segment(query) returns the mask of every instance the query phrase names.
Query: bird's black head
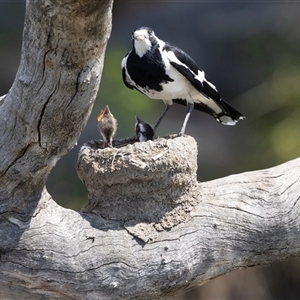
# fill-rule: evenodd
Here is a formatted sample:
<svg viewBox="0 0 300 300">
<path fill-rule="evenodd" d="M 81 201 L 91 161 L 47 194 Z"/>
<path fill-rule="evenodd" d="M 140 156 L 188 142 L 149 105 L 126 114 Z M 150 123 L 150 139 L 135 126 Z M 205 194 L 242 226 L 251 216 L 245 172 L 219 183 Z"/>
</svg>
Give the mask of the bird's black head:
<svg viewBox="0 0 300 300">
<path fill-rule="evenodd" d="M 138 116 L 136 116 L 136 121 L 135 128 L 137 136 L 139 141 L 142 142 L 150 140 L 153 140 L 154 138 L 155 133 L 154 130 L 151 125 L 148 124 L 141 120 L 140 120 Z"/>
</svg>

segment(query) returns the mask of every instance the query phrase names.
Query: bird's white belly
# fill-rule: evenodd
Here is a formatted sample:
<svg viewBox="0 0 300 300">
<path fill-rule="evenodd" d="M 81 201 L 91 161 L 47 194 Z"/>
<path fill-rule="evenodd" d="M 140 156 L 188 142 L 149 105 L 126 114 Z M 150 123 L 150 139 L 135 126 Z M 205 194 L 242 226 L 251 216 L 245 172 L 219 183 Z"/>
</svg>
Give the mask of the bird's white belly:
<svg viewBox="0 0 300 300">
<path fill-rule="evenodd" d="M 167 103 L 171 104 L 172 100 L 173 99 L 182 98 L 180 99 L 185 99 L 189 98 L 189 96 L 190 92 L 194 89 L 190 82 L 183 76 L 178 72 L 175 70 L 169 74 L 168 75 L 175 81 L 170 81 L 166 83 L 161 83 L 162 90 L 160 91 L 153 90 L 139 87 L 139 91 L 140 90 L 151 99 L 156 99 L 165 101 Z"/>
<path fill-rule="evenodd" d="M 218 114 L 222 111 L 220 107 L 211 99 L 205 96 L 192 86 L 192 84 L 183 76 L 179 72 L 175 71 L 170 77 L 174 79 L 174 81 L 166 83 L 161 83 L 162 91 L 151 90 L 146 88 L 138 88 L 146 95 L 152 99 L 163 100 L 167 104 L 172 105 L 172 99 L 182 99 L 188 102 L 202 103 L 206 105 L 212 109 Z"/>
<path fill-rule="evenodd" d="M 217 113 L 221 113 L 221 108 L 210 98 L 205 96 L 201 93 L 191 84 L 189 80 L 180 73 L 171 65 L 165 60 L 166 68 L 166 72 L 169 77 L 174 80 L 166 83 L 161 83 L 162 89 L 161 91 L 157 91 L 152 89 L 139 87 L 137 88 L 141 91 L 151 99 L 163 100 L 167 104 L 172 105 L 172 99 L 182 99 L 188 102 L 193 103 L 202 103 L 206 105 L 212 109 Z"/>
</svg>

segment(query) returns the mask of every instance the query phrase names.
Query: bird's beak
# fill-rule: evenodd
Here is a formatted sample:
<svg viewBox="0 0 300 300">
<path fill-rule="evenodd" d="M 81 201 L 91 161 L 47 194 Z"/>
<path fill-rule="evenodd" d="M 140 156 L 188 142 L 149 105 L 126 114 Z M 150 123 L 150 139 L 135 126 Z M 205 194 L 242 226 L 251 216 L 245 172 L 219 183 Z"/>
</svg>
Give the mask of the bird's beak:
<svg viewBox="0 0 300 300">
<path fill-rule="evenodd" d="M 112 114 L 111 113 L 109 109 L 108 105 L 107 104 L 104 110 L 101 110 L 101 111 L 98 117 L 97 118 L 98 122 L 100 122 L 104 116 L 104 115 L 108 114 Z"/>
<path fill-rule="evenodd" d="M 135 35 L 134 38 L 135 40 L 140 41 L 145 40 L 145 36 L 141 34 L 137 34 L 139 35 Z"/>
<path fill-rule="evenodd" d="M 135 122 L 136 120 L 134 127 L 134 129 L 135 131 L 140 121 L 139 117 L 137 116 L 135 116 Z"/>
<path fill-rule="evenodd" d="M 104 110 L 104 113 L 111 113 L 108 105 L 107 104 Z"/>
<path fill-rule="evenodd" d="M 101 110 L 101 111 L 98 117 L 97 116 L 97 120 L 99 123 L 102 119 L 104 115 L 104 110 Z"/>
</svg>

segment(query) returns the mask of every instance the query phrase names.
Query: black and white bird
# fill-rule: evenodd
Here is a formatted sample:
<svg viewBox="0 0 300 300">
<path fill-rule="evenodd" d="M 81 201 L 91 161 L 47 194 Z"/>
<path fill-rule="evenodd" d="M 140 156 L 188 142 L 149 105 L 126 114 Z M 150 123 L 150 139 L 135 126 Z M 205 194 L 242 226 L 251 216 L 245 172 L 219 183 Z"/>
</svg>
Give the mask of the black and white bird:
<svg viewBox="0 0 300 300">
<path fill-rule="evenodd" d="M 149 140 L 153 140 L 154 138 L 155 133 L 153 127 L 147 123 L 141 120 L 140 119 L 137 115 L 135 118 L 136 118 L 135 129 L 139 142 L 144 142 Z"/>
<path fill-rule="evenodd" d="M 136 89 L 147 96 L 152 99 L 160 99 L 166 104 L 166 108 L 154 127 L 155 132 L 173 102 L 183 104 L 187 103 L 187 112 L 181 129 L 179 135 L 184 134 L 189 117 L 194 108 L 211 115 L 218 121 L 225 125 L 235 125 L 238 121 L 245 118 L 242 114 L 222 99 L 216 87 L 207 77 L 203 70 L 201 70 L 192 58 L 182 50 L 176 46 L 161 40 L 157 37 L 152 29 L 147 27 L 141 27 L 133 31 L 132 36 L 132 50 L 122 59 L 122 72 L 123 80 L 126 86 L 131 89 Z"/>
<path fill-rule="evenodd" d="M 97 116 L 98 126 L 99 130 L 103 138 L 104 144 L 103 143 L 104 148 L 108 147 L 112 147 L 113 136 L 114 137 L 115 136 L 117 128 L 117 121 L 116 119 L 110 111 L 110 110 L 107 104 L 105 108 L 105 109 L 101 111 L 98 117 Z"/>
</svg>

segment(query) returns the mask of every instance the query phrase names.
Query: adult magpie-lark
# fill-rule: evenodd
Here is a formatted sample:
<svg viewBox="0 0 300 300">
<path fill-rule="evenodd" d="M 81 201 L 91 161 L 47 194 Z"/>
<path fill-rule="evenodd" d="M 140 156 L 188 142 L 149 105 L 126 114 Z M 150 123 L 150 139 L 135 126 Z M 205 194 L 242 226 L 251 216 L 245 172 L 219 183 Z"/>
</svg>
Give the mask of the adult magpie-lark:
<svg viewBox="0 0 300 300">
<path fill-rule="evenodd" d="M 187 103 L 187 112 L 181 129 L 179 135 L 184 134 L 189 117 L 194 108 L 211 115 L 218 121 L 225 125 L 235 125 L 238 120 L 244 119 L 244 116 L 221 98 L 217 89 L 209 80 L 205 74 L 190 56 L 176 46 L 161 40 L 157 37 L 152 29 L 147 27 L 141 27 L 133 31 L 132 36 L 132 50 L 122 59 L 122 72 L 123 80 L 126 86 L 131 89 L 136 89 L 147 96 L 152 99 L 160 99 L 166 104 L 166 108 L 154 127 L 155 132 L 173 102 L 183 104 Z"/>
<path fill-rule="evenodd" d="M 137 115 L 136 118 L 135 130 L 139 141 L 140 142 L 144 142 L 149 140 L 153 140 L 155 135 L 154 130 L 151 125 L 141 120 L 140 119 Z"/>
</svg>

